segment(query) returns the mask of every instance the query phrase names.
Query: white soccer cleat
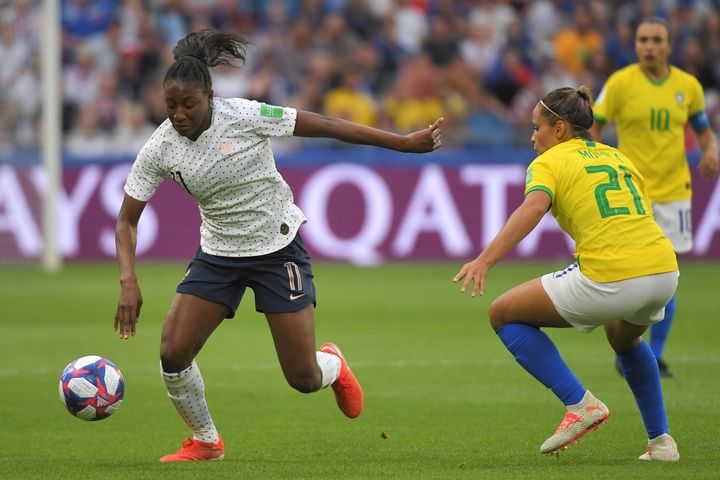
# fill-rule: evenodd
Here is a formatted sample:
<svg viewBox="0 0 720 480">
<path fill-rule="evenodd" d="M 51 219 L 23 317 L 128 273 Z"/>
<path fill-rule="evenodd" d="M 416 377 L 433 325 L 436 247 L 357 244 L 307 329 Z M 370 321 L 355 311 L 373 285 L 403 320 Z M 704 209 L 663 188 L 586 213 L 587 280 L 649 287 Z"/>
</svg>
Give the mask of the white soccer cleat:
<svg viewBox="0 0 720 480">
<path fill-rule="evenodd" d="M 672 437 L 668 434 L 663 434 L 648 441 L 647 453 L 642 454 L 639 458 L 640 460 L 649 461 L 669 461 L 671 462 L 678 461 L 680 457 L 676 443 Z"/>
<path fill-rule="evenodd" d="M 606 421 L 610 414 L 609 409 L 588 390 L 578 404 L 567 406 L 567 413 L 553 435 L 544 442 L 540 448 L 541 453 L 546 454 L 550 454 L 555 453 L 576 443 L 580 437 L 593 430 Z"/>
</svg>

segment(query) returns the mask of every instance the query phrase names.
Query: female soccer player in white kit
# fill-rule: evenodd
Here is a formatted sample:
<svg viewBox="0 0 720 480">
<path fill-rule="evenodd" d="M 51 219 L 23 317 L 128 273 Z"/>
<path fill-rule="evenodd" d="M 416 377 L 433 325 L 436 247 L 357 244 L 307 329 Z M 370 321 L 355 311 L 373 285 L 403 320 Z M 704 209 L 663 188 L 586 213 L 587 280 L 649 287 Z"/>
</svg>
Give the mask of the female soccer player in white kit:
<svg viewBox="0 0 720 480">
<path fill-rule="evenodd" d="M 306 394 L 332 385 L 339 408 L 350 418 L 358 417 L 363 407 L 363 391 L 336 344 L 324 344 L 316 352 L 314 315 L 315 290 L 309 258 L 298 231 L 306 217 L 293 202 L 292 192 L 276 169 L 269 138 L 286 136 L 327 137 L 350 143 L 373 145 L 404 152 L 426 153 L 441 147 L 441 118 L 425 129 L 404 136 L 305 111 L 236 98 L 226 99 L 213 97 L 209 67 L 245 59 L 246 39 L 236 34 L 207 30 L 188 34 L 173 49 L 175 61 L 168 69 L 163 84 L 168 117 L 142 148 L 129 173 L 125 187 L 125 195 L 116 224 L 117 256 L 120 270 L 121 290 L 114 326 L 124 340 L 134 335 L 143 300 L 135 270 L 135 252 L 138 222 L 146 204 L 164 179 L 170 176 L 197 202 L 202 220 L 200 246 L 177 290 L 163 327 L 160 351 L 162 376 L 173 403 L 193 433 L 177 452 L 160 458 L 165 462 L 223 459 L 225 446 L 213 423 L 205 400 L 203 380 L 194 358 L 212 333 L 225 318 L 232 318 L 247 286 L 255 291 L 256 310 L 266 315 L 284 376 L 292 387 Z"/>
</svg>

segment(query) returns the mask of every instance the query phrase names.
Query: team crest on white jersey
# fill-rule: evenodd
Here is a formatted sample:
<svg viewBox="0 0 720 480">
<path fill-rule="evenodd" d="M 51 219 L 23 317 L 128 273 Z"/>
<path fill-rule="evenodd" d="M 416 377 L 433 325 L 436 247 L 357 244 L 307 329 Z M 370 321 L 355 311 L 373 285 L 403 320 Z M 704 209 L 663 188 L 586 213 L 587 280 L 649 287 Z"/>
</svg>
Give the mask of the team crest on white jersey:
<svg viewBox="0 0 720 480">
<path fill-rule="evenodd" d="M 232 141 L 228 139 L 224 138 L 221 138 L 218 143 L 221 150 L 222 150 L 223 154 L 227 155 L 231 153 L 232 149 Z"/>
</svg>

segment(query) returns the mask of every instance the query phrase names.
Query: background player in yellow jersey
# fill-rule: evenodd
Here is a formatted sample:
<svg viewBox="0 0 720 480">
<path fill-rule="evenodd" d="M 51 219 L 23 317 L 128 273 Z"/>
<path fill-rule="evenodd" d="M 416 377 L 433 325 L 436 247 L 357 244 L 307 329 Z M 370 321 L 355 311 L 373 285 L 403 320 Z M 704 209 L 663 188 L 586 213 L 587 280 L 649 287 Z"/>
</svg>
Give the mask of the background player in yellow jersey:
<svg viewBox="0 0 720 480">
<path fill-rule="evenodd" d="M 599 139 L 603 125 L 614 120 L 616 124 L 619 149 L 633 161 L 644 178 L 656 221 L 673 244 L 676 253 L 687 253 L 692 249 L 691 208 L 691 177 L 686 157 L 685 136 L 685 125 L 690 122 L 703 152 L 699 165 L 699 171 L 705 179 L 714 179 L 718 173 L 718 151 L 715 136 L 706 117 L 702 86 L 695 77 L 669 64 L 671 49 L 670 31 L 666 22 L 658 17 L 651 17 L 641 22 L 637 28 L 635 44 L 638 62 L 615 72 L 605 84 L 593 108 L 595 121 L 592 131 L 594 139 Z M 650 343 L 662 376 L 671 378 L 672 374 L 663 358 L 663 351 L 675 312 L 675 296 L 666 307 L 665 320 L 651 327 Z"/>
<path fill-rule="evenodd" d="M 503 343 L 525 369 L 554 393 L 566 406 L 566 415 L 553 435 L 542 444 L 540 452 L 550 454 L 572 445 L 583 435 L 603 423 L 609 416 L 609 409 L 582 385 L 566 364 L 550 339 L 539 327 L 573 327 L 586 333 L 602 325 L 612 348 L 617 354 L 640 411 L 648 436 L 648 451 L 639 457 L 643 460 L 675 461 L 679 459 L 677 447 L 669 432 L 658 368 L 654 355 L 642 338 L 647 326 L 663 319 L 665 305 L 674 294 L 678 278 L 677 262 L 672 246 L 653 219 L 643 181 L 632 162 L 617 149 L 589 140 L 593 117 L 589 90 L 564 88 L 551 91 L 534 107 L 532 144 L 539 155 L 528 168 L 524 201 L 489 245 L 476 259 L 464 265 L 453 280 L 462 282 L 461 293 L 472 285 L 472 296 L 484 293 L 485 280 L 491 267 L 533 230 L 549 208 L 560 225 L 576 242 L 576 262 L 563 271 L 551 273 L 516 286 L 493 301 L 489 310 L 490 322 Z"/>
</svg>

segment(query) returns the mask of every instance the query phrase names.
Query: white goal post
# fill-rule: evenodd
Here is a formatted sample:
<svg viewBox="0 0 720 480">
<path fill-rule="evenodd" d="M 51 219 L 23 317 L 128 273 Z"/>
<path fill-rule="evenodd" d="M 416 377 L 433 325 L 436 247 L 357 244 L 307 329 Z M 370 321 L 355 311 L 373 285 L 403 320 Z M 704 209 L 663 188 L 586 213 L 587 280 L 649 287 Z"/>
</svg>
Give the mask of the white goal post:
<svg viewBox="0 0 720 480">
<path fill-rule="evenodd" d="M 43 130 L 41 143 L 42 163 L 46 179 L 46 186 L 42 202 L 42 225 L 44 241 L 43 268 L 49 272 L 58 271 L 62 265 L 62 257 L 59 250 L 58 240 L 60 195 L 62 178 L 61 111 L 61 73 L 60 52 L 61 48 L 59 0 L 43 0 L 42 8 L 41 45 L 42 119 Z"/>
</svg>

